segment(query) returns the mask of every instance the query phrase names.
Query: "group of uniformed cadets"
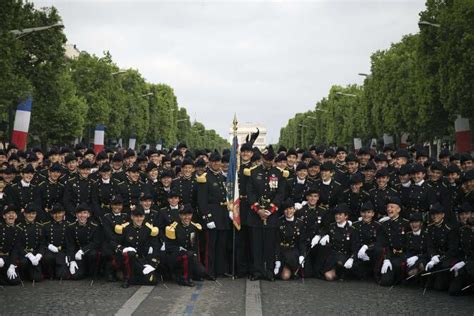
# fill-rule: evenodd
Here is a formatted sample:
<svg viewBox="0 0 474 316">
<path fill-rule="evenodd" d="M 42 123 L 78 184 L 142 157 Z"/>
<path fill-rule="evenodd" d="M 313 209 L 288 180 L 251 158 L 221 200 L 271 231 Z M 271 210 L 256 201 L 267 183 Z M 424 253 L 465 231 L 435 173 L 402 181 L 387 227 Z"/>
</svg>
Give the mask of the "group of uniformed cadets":
<svg viewBox="0 0 474 316">
<path fill-rule="evenodd" d="M 97 153 L 79 144 L 74 150 L 52 148 L 45 155 L 39 148 L 22 152 L 13 146 L 0 153 L 0 204 L 4 218 L 0 226 L 0 284 L 18 284 L 25 280 L 40 281 L 45 278 L 74 279 L 105 277 L 109 281 L 121 280 L 124 288 L 131 284 L 155 284 L 165 278 L 174 278 L 180 285 L 193 286 L 193 281 L 227 276 L 269 280 L 314 277 L 330 281 L 347 278 L 374 279 L 379 285 L 416 284 L 439 290 L 447 290 L 454 295 L 472 293 L 474 286 L 474 170 L 470 153 L 455 154 L 443 149 L 437 159 L 430 158 L 425 148 L 410 151 L 387 146 L 379 153 L 364 147 L 353 153 L 342 147 L 313 146 L 307 150 L 279 148 L 276 153 L 271 146 L 261 151 L 248 141 L 240 147 L 239 187 L 240 195 L 240 230 L 233 227 L 234 213 L 229 211 L 226 181 L 230 151 L 189 150 L 184 143 L 168 151 L 110 149 Z"/>
</svg>

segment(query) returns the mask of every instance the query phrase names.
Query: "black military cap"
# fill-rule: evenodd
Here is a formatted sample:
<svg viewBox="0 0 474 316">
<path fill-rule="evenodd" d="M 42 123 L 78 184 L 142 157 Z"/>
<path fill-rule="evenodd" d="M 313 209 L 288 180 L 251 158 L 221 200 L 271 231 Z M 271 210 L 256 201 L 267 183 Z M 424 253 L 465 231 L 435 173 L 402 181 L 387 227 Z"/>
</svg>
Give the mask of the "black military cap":
<svg viewBox="0 0 474 316">
<path fill-rule="evenodd" d="M 53 147 L 48 151 L 47 156 L 49 157 L 54 155 L 58 155 L 60 154 L 59 150 L 55 147 Z"/>
<path fill-rule="evenodd" d="M 3 215 L 8 214 L 6 213 L 13 212 L 18 213 L 18 211 L 15 205 L 13 204 L 8 204 L 10 205 L 5 205 L 3 211 Z"/>
<path fill-rule="evenodd" d="M 385 154 L 381 153 L 382 154 L 378 154 L 374 157 L 374 161 L 377 162 L 388 162 L 388 160 Z"/>
<path fill-rule="evenodd" d="M 399 170 L 398 169 L 398 174 L 402 176 L 410 174 L 411 170 L 411 165 L 407 164 L 406 164 L 402 166 L 401 166 Z"/>
<path fill-rule="evenodd" d="M 192 159 L 188 158 L 184 158 L 181 165 L 183 167 L 187 165 L 195 166 L 194 165 L 194 163 Z"/>
<path fill-rule="evenodd" d="M 155 169 L 158 169 L 158 167 L 155 163 L 151 162 L 149 162 L 146 167 L 146 172 L 149 172 Z"/>
<path fill-rule="evenodd" d="M 367 170 L 373 170 L 375 171 L 377 169 L 375 163 L 373 161 L 369 161 L 366 165 L 364 169 Z"/>
<path fill-rule="evenodd" d="M 83 156 L 82 152 L 78 151 L 77 150 L 74 154 L 76 158 L 83 158 L 84 154 Z"/>
<path fill-rule="evenodd" d="M 371 201 L 366 201 L 368 202 L 364 202 L 361 206 L 361 212 L 368 211 L 374 211 L 374 207 Z"/>
<path fill-rule="evenodd" d="M 327 159 L 330 158 L 335 158 L 335 153 L 333 149 L 331 148 L 329 148 L 329 149 L 325 151 L 323 157 Z"/>
<path fill-rule="evenodd" d="M 149 157 L 153 156 L 151 155 L 159 154 L 158 150 L 154 148 L 151 148 L 147 150 L 146 155 Z"/>
<path fill-rule="evenodd" d="M 134 150 L 129 148 L 129 150 L 128 148 L 124 156 L 124 159 L 135 156 L 136 154 Z"/>
<path fill-rule="evenodd" d="M 103 163 L 99 169 L 99 172 L 107 172 L 112 171 L 112 169 L 110 165 L 106 163 L 104 163 L 104 165 Z"/>
<path fill-rule="evenodd" d="M 39 159 L 36 155 L 35 153 L 31 153 L 29 154 L 28 155 L 26 161 L 28 163 L 30 163 L 38 161 Z"/>
<path fill-rule="evenodd" d="M 36 154 L 37 153 L 42 153 L 44 152 L 40 149 L 42 148 L 36 147 L 35 146 L 32 150 L 32 152 Z"/>
<path fill-rule="evenodd" d="M 293 208 L 294 207 L 294 203 L 292 199 L 290 198 L 289 198 L 285 200 L 280 204 L 280 209 L 284 211 L 285 210 L 289 208 Z"/>
<path fill-rule="evenodd" d="M 297 158 L 297 153 L 295 149 L 294 148 L 290 148 L 287 152 L 286 154 L 287 158 L 289 156 L 296 156 Z"/>
<path fill-rule="evenodd" d="M 187 145 L 183 142 L 181 143 L 179 143 L 177 147 L 177 149 L 186 148 L 187 148 Z"/>
<path fill-rule="evenodd" d="M 415 162 L 412 166 L 411 171 L 412 174 L 415 173 L 421 172 L 426 173 L 426 169 L 423 165 L 416 163 Z"/>
<path fill-rule="evenodd" d="M 448 174 L 451 173 L 456 173 L 460 174 L 461 172 L 460 168 L 455 164 L 450 164 L 446 169 L 446 170 Z"/>
<path fill-rule="evenodd" d="M 137 205 L 135 209 L 131 211 L 131 215 L 134 216 L 144 216 L 145 214 L 143 207 L 141 205 Z"/>
<path fill-rule="evenodd" d="M 55 214 L 53 213 L 65 212 L 65 209 L 62 204 L 58 203 L 54 204 L 50 212 L 50 213 Z"/>
<path fill-rule="evenodd" d="M 334 214 L 338 214 L 342 213 L 349 214 L 349 208 L 347 204 L 345 203 L 339 203 L 341 204 L 337 204 L 334 209 Z"/>
<path fill-rule="evenodd" d="M 173 178 L 174 176 L 173 172 L 170 170 L 164 170 L 161 174 L 161 178 L 163 178 L 168 177 Z"/>
<path fill-rule="evenodd" d="M 181 196 L 179 192 L 175 190 L 170 190 L 167 195 L 167 198 L 172 198 L 176 197 L 181 198 Z"/>
<path fill-rule="evenodd" d="M 14 160 L 19 161 L 20 159 L 17 154 L 13 153 L 12 153 L 8 159 L 8 162 L 10 162 Z"/>
<path fill-rule="evenodd" d="M 153 198 L 152 194 L 151 194 L 147 192 L 142 192 L 140 196 L 140 201 L 150 200 L 154 199 Z"/>
<path fill-rule="evenodd" d="M 79 169 L 88 169 L 92 168 L 92 166 L 89 160 L 88 159 L 84 159 L 86 160 L 83 160 L 79 166 Z"/>
<path fill-rule="evenodd" d="M 363 147 L 358 150 L 357 155 L 371 155 L 369 148 L 365 147 Z"/>
<path fill-rule="evenodd" d="M 395 204 L 401 207 L 402 207 L 401 199 L 396 196 L 389 196 L 386 201 L 386 204 Z"/>
<path fill-rule="evenodd" d="M 72 161 L 77 161 L 77 159 L 75 155 L 73 154 L 69 154 L 65 156 L 64 160 L 66 164 Z"/>
<path fill-rule="evenodd" d="M 351 185 L 357 184 L 358 183 L 362 183 L 364 182 L 364 178 L 362 174 L 358 173 L 354 173 L 356 174 L 351 175 L 349 181 Z"/>
<path fill-rule="evenodd" d="M 108 158 L 107 152 L 103 151 L 101 151 L 97 154 L 96 159 L 97 160 L 107 160 Z"/>
<path fill-rule="evenodd" d="M 312 159 L 313 157 L 311 153 L 307 151 L 306 150 L 303 154 L 301 159 L 303 160 L 308 159 Z"/>
<path fill-rule="evenodd" d="M 123 157 L 122 154 L 118 153 L 117 153 L 113 155 L 112 160 L 114 162 L 121 162 L 123 161 Z"/>
<path fill-rule="evenodd" d="M 468 212 L 472 212 L 472 207 L 470 203 L 468 202 L 464 202 L 463 204 L 457 207 L 455 207 L 455 212 L 460 213 Z"/>
<path fill-rule="evenodd" d="M 320 154 L 324 153 L 326 149 L 324 145 L 321 145 L 315 148 L 315 153 L 319 155 Z"/>
<path fill-rule="evenodd" d="M 409 221 L 412 222 L 422 222 L 423 220 L 423 218 L 421 212 L 412 212 L 409 217 Z"/>
<path fill-rule="evenodd" d="M 461 159 L 461 155 L 458 153 L 454 153 L 450 158 L 450 162 L 456 161 L 460 161 Z"/>
<path fill-rule="evenodd" d="M 181 168 L 182 164 L 182 161 L 179 159 L 174 159 L 176 160 L 172 160 L 171 165 L 173 168 L 177 167 Z"/>
<path fill-rule="evenodd" d="M 450 153 L 449 149 L 445 148 L 441 150 L 438 156 L 439 159 L 450 157 L 451 153 Z"/>
<path fill-rule="evenodd" d="M 443 206 L 438 202 L 432 205 L 431 206 L 429 211 L 433 214 L 434 213 L 445 213 L 445 210 Z"/>
<path fill-rule="evenodd" d="M 283 161 L 287 161 L 287 157 L 285 153 L 281 153 L 277 155 L 275 159 L 275 163 Z"/>
<path fill-rule="evenodd" d="M 461 181 L 462 183 L 467 182 L 471 180 L 474 180 L 474 169 L 472 169 L 467 171 L 466 171 L 461 178 Z"/>
<path fill-rule="evenodd" d="M 221 156 L 218 152 L 214 152 L 210 155 L 209 160 L 211 162 L 216 162 L 221 161 L 222 157 Z"/>
<path fill-rule="evenodd" d="M 388 172 L 387 168 L 383 168 L 379 170 L 376 173 L 375 178 L 386 177 L 384 176 L 388 177 L 389 175 L 389 170 Z"/>
<path fill-rule="evenodd" d="M 394 158 L 404 158 L 409 159 L 410 157 L 410 156 L 407 150 L 405 149 L 400 149 L 396 151 L 394 155 Z"/>
<path fill-rule="evenodd" d="M 352 154 L 354 153 L 349 153 L 346 157 L 345 161 L 346 163 L 351 162 L 359 162 L 356 156 L 357 155 Z"/>
<path fill-rule="evenodd" d="M 75 145 L 75 150 L 78 151 L 88 148 L 83 144 L 81 143 Z"/>
<path fill-rule="evenodd" d="M 281 145 L 280 145 L 277 151 L 277 153 L 287 152 L 287 148 L 285 146 Z"/>
<path fill-rule="evenodd" d="M 76 213 L 84 211 L 89 211 L 90 213 L 90 208 L 88 204 L 84 202 L 82 203 L 80 203 L 75 209 L 75 211 Z"/>
<path fill-rule="evenodd" d="M 140 168 L 139 168 L 138 164 L 135 163 L 126 170 L 129 172 L 140 172 Z"/>
<path fill-rule="evenodd" d="M 319 195 L 320 193 L 318 189 L 317 188 L 313 186 L 314 187 L 311 187 L 305 191 L 305 196 L 308 196 L 312 194 L 317 194 Z"/>
<path fill-rule="evenodd" d="M 422 157 L 429 157 L 429 155 L 428 151 L 424 148 L 421 148 L 416 151 L 416 156 L 417 158 Z"/>
<path fill-rule="evenodd" d="M 242 143 L 240 150 L 241 152 L 246 151 L 252 151 L 252 145 L 248 143 L 244 143 L 243 145 Z"/>
<path fill-rule="evenodd" d="M 322 164 L 319 161 L 319 160 L 313 158 L 313 160 L 312 158 L 308 164 L 308 168 L 315 167 L 315 166 L 319 166 Z"/>
<path fill-rule="evenodd" d="M 137 163 L 143 162 L 147 162 L 148 160 L 146 156 L 142 154 L 141 154 L 139 155 L 138 155 L 137 159 Z"/>
<path fill-rule="evenodd" d="M 265 160 L 270 161 L 274 160 L 275 156 L 275 154 L 272 146 L 270 145 L 262 152 L 262 156 Z"/>
<path fill-rule="evenodd" d="M 54 172 L 62 172 L 63 168 L 62 167 L 59 163 L 55 162 L 57 163 L 53 163 L 49 168 L 49 171 Z"/>
<path fill-rule="evenodd" d="M 298 154 L 302 154 L 306 151 L 302 148 L 298 148 L 296 151 L 298 156 Z"/>
<path fill-rule="evenodd" d="M 25 207 L 24 213 L 31 213 L 38 212 L 39 208 L 36 204 L 32 203 L 29 203 L 26 208 Z"/>
<path fill-rule="evenodd" d="M 173 161 L 172 160 L 170 156 L 169 155 L 165 155 L 162 159 L 162 163 L 169 162 Z"/>
<path fill-rule="evenodd" d="M 13 167 L 15 166 L 9 165 L 3 170 L 3 173 L 8 175 L 10 174 L 14 174 L 18 171 Z"/>
<path fill-rule="evenodd" d="M 340 146 L 338 148 L 337 146 L 336 153 L 336 154 L 340 152 L 346 152 L 347 154 L 347 151 L 344 147 Z"/>
<path fill-rule="evenodd" d="M 35 171 L 32 165 L 30 164 L 26 165 L 21 171 L 21 173 L 35 173 Z"/>
<path fill-rule="evenodd" d="M 442 171 L 442 173 L 445 169 L 443 165 L 439 162 L 438 161 L 434 161 L 431 165 L 430 168 L 433 172 L 435 170 Z"/>
<path fill-rule="evenodd" d="M 111 199 L 110 204 L 115 205 L 119 204 L 123 204 L 123 199 L 121 195 L 119 194 L 115 195 L 113 195 Z"/>
<path fill-rule="evenodd" d="M 194 210 L 191 204 L 187 203 L 179 207 L 179 211 L 178 209 L 179 214 L 193 214 L 194 212 Z"/>
<path fill-rule="evenodd" d="M 223 155 L 221 161 L 223 163 L 229 163 L 230 161 L 230 154 L 225 154 L 227 155 Z"/>
<path fill-rule="evenodd" d="M 84 156 L 88 155 L 92 155 L 95 156 L 95 153 L 93 149 L 91 148 L 89 148 L 85 151 Z"/>
<path fill-rule="evenodd" d="M 297 172 L 301 170 L 307 170 L 308 168 L 306 163 L 302 162 L 301 162 L 296 166 L 296 170 Z"/>
<path fill-rule="evenodd" d="M 382 151 L 385 152 L 389 151 L 393 151 L 395 150 L 393 146 L 389 144 L 386 145 L 385 144 Z"/>
<path fill-rule="evenodd" d="M 203 158 L 199 158 L 196 162 L 195 165 L 195 167 L 199 168 L 203 168 L 206 167 L 206 163 L 204 159 Z"/>
<path fill-rule="evenodd" d="M 320 168 L 322 172 L 323 171 L 334 171 L 335 166 L 334 165 L 332 162 L 327 161 L 323 163 Z"/>
<path fill-rule="evenodd" d="M 463 164 L 467 161 L 472 161 L 472 157 L 470 153 L 462 153 L 460 158 L 461 164 Z"/>
<path fill-rule="evenodd" d="M 177 150 L 173 150 L 175 151 L 172 151 L 171 156 L 172 158 L 181 157 L 181 152 Z"/>
</svg>

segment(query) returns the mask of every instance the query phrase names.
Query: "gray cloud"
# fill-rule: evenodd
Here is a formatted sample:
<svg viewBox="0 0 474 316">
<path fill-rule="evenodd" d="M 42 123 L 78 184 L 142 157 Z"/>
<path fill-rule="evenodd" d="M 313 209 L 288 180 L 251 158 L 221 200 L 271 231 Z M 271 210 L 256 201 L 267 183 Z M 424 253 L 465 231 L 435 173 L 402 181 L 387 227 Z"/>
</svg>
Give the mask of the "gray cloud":
<svg viewBox="0 0 474 316">
<path fill-rule="evenodd" d="M 268 128 L 270 142 L 278 141 L 279 130 L 295 113 L 311 109 L 317 101 L 326 96 L 332 84 L 362 83 L 357 72 L 368 72 L 370 67 L 370 54 L 380 49 L 387 49 L 392 42 L 399 41 L 403 35 L 418 32 L 418 14 L 424 7 L 424 0 L 395 1 L 328 1 L 306 2 L 261 2 L 223 1 L 205 2 L 111 1 L 63 1 L 43 0 L 34 2 L 37 7 L 55 5 L 63 18 L 69 42 L 77 44 L 80 49 L 99 55 L 108 49 L 120 67 L 138 69 L 149 82 L 165 82 L 174 88 L 180 105 L 186 107 L 191 115 L 226 138 L 235 111 L 242 122 L 260 122 Z"/>
</svg>

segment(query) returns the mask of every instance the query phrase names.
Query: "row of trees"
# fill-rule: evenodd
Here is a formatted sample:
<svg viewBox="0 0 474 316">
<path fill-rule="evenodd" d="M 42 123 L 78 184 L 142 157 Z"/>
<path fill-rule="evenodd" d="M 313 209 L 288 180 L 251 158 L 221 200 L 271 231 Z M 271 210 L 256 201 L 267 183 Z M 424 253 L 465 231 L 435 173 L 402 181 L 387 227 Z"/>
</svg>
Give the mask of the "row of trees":
<svg viewBox="0 0 474 316">
<path fill-rule="evenodd" d="M 136 137 L 138 143 L 174 145 L 179 141 L 183 141 L 193 148 L 221 148 L 228 147 L 228 143 L 213 130 L 206 129 L 204 125 L 196 121 L 192 122 L 184 107 L 179 106 L 173 89 L 165 84 L 148 83 L 136 69 L 120 70 L 107 51 L 102 58 L 83 52 L 75 59 L 66 59 L 64 47 L 67 38 L 59 27 L 20 36 L 16 35 L 8 30 L 20 30 L 31 27 L 50 25 L 61 22 L 61 18 L 55 7 L 36 10 L 32 4 L 21 0 L 7 0 L 0 3 L 0 86 L 0 128 L 4 141 L 8 141 L 11 134 L 15 110 L 19 99 L 33 95 L 33 106 L 30 127 L 30 143 L 38 143 L 43 146 L 69 144 L 78 138 L 87 143 L 92 142 L 95 126 L 102 123 L 106 128 L 106 141 L 115 142 L 120 138 L 127 140 L 132 136 Z"/>
<path fill-rule="evenodd" d="M 460 115 L 474 122 L 474 2 L 467 0 L 427 0 L 426 9 L 420 13 L 420 33 L 404 36 L 400 42 L 392 44 L 389 49 L 375 52 L 371 57 L 371 73 L 366 76 L 363 85 L 333 86 L 330 90 L 328 96 L 317 102 L 314 108 L 304 113 L 297 113 L 280 132 L 280 144 L 292 147 L 304 147 L 316 143 L 335 144 L 352 146 L 354 137 L 363 139 L 380 138 L 384 133 L 393 135 L 398 143 L 403 133 L 409 133 L 411 142 L 417 143 L 439 139 L 454 140 L 454 120 Z"/>
</svg>

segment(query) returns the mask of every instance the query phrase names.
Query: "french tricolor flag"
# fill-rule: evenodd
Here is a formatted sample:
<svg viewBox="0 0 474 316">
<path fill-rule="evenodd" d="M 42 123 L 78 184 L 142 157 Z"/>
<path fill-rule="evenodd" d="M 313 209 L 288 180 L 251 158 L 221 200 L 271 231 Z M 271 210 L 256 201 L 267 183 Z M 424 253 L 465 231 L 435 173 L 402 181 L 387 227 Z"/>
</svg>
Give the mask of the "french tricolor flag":
<svg viewBox="0 0 474 316">
<path fill-rule="evenodd" d="M 19 103 L 17 107 L 12 135 L 11 142 L 17 146 L 21 150 L 25 150 L 26 148 L 28 137 L 28 133 L 31 115 L 32 103 L 32 97 L 30 96 L 25 99 Z"/>
<path fill-rule="evenodd" d="M 101 152 L 103 150 L 104 146 L 105 130 L 105 126 L 101 124 L 100 124 L 96 126 L 96 127 L 94 135 L 94 152 L 97 153 Z"/>
</svg>

